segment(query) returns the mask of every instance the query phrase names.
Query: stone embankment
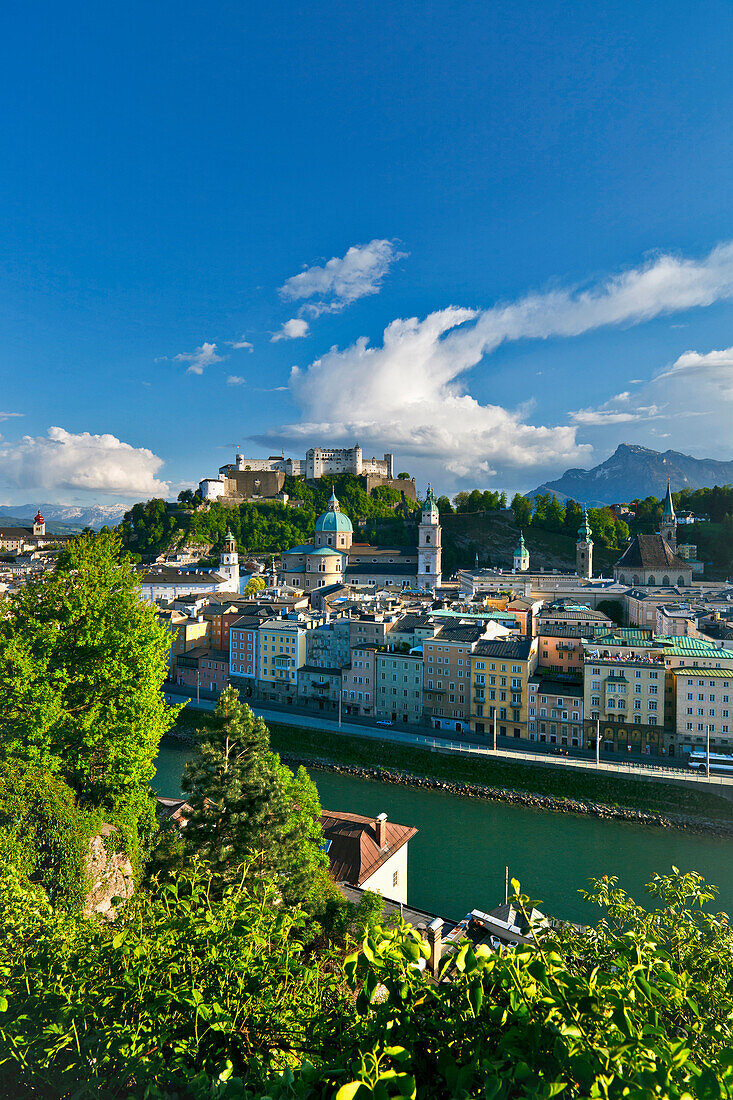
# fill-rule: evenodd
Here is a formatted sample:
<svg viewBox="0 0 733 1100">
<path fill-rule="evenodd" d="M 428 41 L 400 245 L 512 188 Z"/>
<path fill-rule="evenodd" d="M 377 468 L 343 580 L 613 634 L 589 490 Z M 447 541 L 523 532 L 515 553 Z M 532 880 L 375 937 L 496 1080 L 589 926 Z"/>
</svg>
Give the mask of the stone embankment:
<svg viewBox="0 0 733 1100">
<path fill-rule="evenodd" d="M 725 836 L 733 836 L 733 823 L 715 821 L 679 814 L 662 815 L 620 806 L 611 806 L 582 799 L 574 799 L 454 781 L 448 781 L 386 769 L 337 764 L 325 759 L 280 752 L 281 759 L 290 765 L 303 765 L 307 768 L 330 771 L 360 779 L 374 780 L 427 790 L 438 791 L 457 796 L 493 800 L 558 812 L 583 814 L 602 818 L 622 820 L 636 824 L 651 825 L 666 828 L 679 828 Z"/>
</svg>

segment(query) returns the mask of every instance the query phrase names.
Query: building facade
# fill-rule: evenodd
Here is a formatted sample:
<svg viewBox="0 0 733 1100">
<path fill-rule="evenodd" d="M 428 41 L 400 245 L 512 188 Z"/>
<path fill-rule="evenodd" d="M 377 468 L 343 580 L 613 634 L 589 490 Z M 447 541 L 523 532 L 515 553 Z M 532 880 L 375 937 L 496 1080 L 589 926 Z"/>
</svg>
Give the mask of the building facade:
<svg viewBox="0 0 733 1100">
<path fill-rule="evenodd" d="M 356 476 L 375 474 L 388 479 L 394 478 L 394 455 L 387 452 L 382 459 L 373 458 L 364 458 L 362 448 L 357 444 L 351 448 L 311 448 L 307 451 L 303 469 L 306 479 L 316 480 L 330 475 L 347 473 Z"/>
<path fill-rule="evenodd" d="M 572 747 L 583 747 L 583 719 L 584 689 L 582 679 L 572 680 L 559 680 L 535 674 L 529 679 L 529 716 L 528 729 L 530 741 L 544 742 Z"/>
<path fill-rule="evenodd" d="M 488 734 L 492 731 L 495 716 L 498 735 L 526 739 L 528 735 L 528 719 L 529 681 L 537 666 L 538 638 L 515 636 L 495 641 L 481 640 L 473 648 L 471 659 L 471 711 L 470 728 L 475 733 Z"/>
<path fill-rule="evenodd" d="M 376 687 L 375 716 L 378 720 L 417 725 L 422 721 L 423 699 L 423 655 L 419 652 L 403 652 L 389 646 L 379 648 L 375 653 L 375 679 Z"/>
</svg>

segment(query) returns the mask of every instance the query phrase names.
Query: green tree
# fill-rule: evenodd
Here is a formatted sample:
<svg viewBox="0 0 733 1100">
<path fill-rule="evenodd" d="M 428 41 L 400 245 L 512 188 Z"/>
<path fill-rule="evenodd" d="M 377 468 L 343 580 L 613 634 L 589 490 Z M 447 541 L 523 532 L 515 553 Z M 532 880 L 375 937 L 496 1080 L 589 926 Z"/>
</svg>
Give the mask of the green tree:
<svg viewBox="0 0 733 1100">
<path fill-rule="evenodd" d="M 525 528 L 529 527 L 532 521 L 532 503 L 530 499 L 516 492 L 513 498 L 510 506 L 513 512 L 516 525 L 521 528 Z"/>
<path fill-rule="evenodd" d="M 397 474 L 397 478 L 400 480 L 410 480 L 410 476 L 408 472 L 402 471 Z"/>
<path fill-rule="evenodd" d="M 62 550 L 55 570 L 34 579 L 10 599 L 0 626 L 0 758 L 21 760 L 62 776 L 84 803 L 120 809 L 125 806 L 133 828 L 143 812 L 150 813 L 148 792 L 160 739 L 173 724 L 178 708 L 167 706 L 161 688 L 166 677 L 170 634 L 158 621 L 155 608 L 142 599 L 138 580 L 127 557 L 120 552 L 119 534 L 83 534 Z"/>
<path fill-rule="evenodd" d="M 303 900 L 317 890 L 327 864 L 319 822 L 320 808 L 317 792 L 303 768 L 295 776 L 269 749 L 269 733 L 266 723 L 241 702 L 235 689 L 231 686 L 222 693 L 212 722 L 199 731 L 196 754 L 186 767 L 181 785 L 191 809 L 183 836 L 185 857 L 198 856 L 226 881 L 236 876 L 242 863 L 252 862 L 260 873 L 275 872 L 282 877 L 283 896 Z"/>
<path fill-rule="evenodd" d="M 252 576 L 244 588 L 243 594 L 246 596 L 253 596 L 266 588 L 266 582 L 261 576 Z"/>
<path fill-rule="evenodd" d="M 448 497 L 443 495 L 438 498 L 439 513 L 442 515 L 454 513 L 454 509 Z"/>
</svg>

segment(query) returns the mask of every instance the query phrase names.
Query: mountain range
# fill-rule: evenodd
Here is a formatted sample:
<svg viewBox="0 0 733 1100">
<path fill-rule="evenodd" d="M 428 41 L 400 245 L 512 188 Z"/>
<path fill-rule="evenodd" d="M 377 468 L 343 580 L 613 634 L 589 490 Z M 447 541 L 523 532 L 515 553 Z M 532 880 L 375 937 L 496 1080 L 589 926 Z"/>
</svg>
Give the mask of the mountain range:
<svg viewBox="0 0 733 1100">
<path fill-rule="evenodd" d="M 733 462 L 699 459 L 671 450 L 660 452 L 637 445 L 622 443 L 608 459 L 591 469 L 570 468 L 558 479 L 545 483 L 526 495 L 531 498 L 539 494 L 551 493 L 561 502 L 570 498 L 587 505 L 595 507 L 650 496 L 663 498 L 669 478 L 673 491 L 733 484 Z"/>
<path fill-rule="evenodd" d="M 88 527 L 97 530 L 106 524 L 111 527 L 120 523 L 129 505 L 64 505 L 41 503 L 40 510 L 45 519 L 49 533 L 59 534 Z M 39 504 L 29 504 L 0 506 L 0 525 L 7 526 L 17 525 L 28 526 L 38 510 Z"/>
</svg>

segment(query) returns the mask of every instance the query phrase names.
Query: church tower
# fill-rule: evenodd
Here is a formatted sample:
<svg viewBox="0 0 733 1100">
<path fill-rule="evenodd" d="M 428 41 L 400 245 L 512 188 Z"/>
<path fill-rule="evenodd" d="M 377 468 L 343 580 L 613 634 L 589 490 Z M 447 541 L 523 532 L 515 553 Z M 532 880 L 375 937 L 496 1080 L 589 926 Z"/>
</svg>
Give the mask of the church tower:
<svg viewBox="0 0 733 1100">
<path fill-rule="evenodd" d="M 37 537 L 40 536 L 45 536 L 46 532 L 46 527 L 44 518 L 41 513 L 39 508 L 33 522 L 33 535 Z"/>
<path fill-rule="evenodd" d="M 224 577 L 228 579 L 230 583 L 228 591 L 239 592 L 239 562 L 236 544 L 236 541 L 229 528 L 227 528 L 222 551 L 220 555 L 220 564 L 219 573 Z"/>
<path fill-rule="evenodd" d="M 583 521 L 578 531 L 578 538 L 576 544 L 576 571 L 578 576 L 590 579 L 592 575 L 592 565 L 593 543 L 591 529 L 588 520 L 587 511 L 584 505 L 583 512 Z"/>
<path fill-rule="evenodd" d="M 667 491 L 661 519 L 659 532 L 674 552 L 676 551 L 677 541 L 677 536 L 676 529 L 677 525 L 676 516 L 672 499 L 670 481 L 668 480 Z"/>
<path fill-rule="evenodd" d="M 514 570 L 518 572 L 525 572 L 529 570 L 529 553 L 526 547 L 523 537 L 523 532 L 520 532 L 520 538 L 519 543 L 514 552 L 513 561 Z"/>
<path fill-rule="evenodd" d="M 441 530 L 438 505 L 430 484 L 428 485 L 427 495 L 422 507 L 421 520 L 419 527 L 418 552 L 418 570 L 417 583 L 421 586 L 434 588 L 441 583 Z"/>
</svg>

